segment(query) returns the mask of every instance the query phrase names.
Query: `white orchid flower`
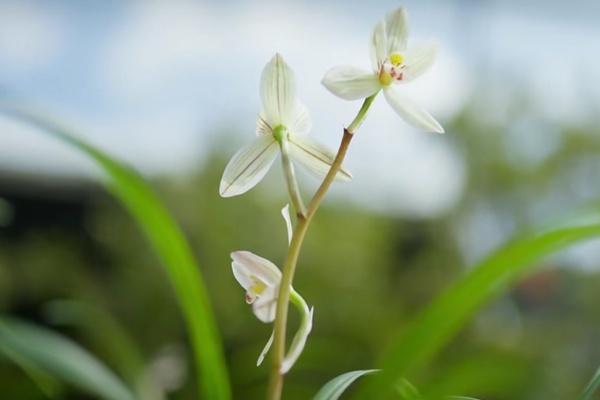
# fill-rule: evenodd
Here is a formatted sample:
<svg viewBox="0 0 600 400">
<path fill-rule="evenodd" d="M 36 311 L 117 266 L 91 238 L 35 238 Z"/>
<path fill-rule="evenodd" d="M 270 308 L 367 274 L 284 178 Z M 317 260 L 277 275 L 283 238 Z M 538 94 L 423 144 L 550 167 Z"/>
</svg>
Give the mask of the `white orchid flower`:
<svg viewBox="0 0 600 400">
<path fill-rule="evenodd" d="M 402 94 L 396 87 L 404 83 L 412 81 L 423 74 L 433 64 L 437 51 L 437 46 L 433 44 L 422 45 L 413 49 L 407 49 L 408 33 L 407 15 L 404 8 L 399 8 L 389 14 L 377 24 L 373 32 L 370 47 L 373 72 L 366 71 L 352 66 L 343 66 L 335 67 L 328 71 L 322 81 L 323 85 L 331 92 L 342 99 L 353 100 L 370 97 L 382 90 L 388 103 L 406 122 L 422 130 L 440 133 L 444 133 L 444 129 L 431 115 Z"/>
<path fill-rule="evenodd" d="M 237 281 L 246 291 L 245 299 L 248 304 L 252 304 L 254 313 L 260 321 L 267 323 L 273 322 L 275 318 L 277 299 L 281 282 L 281 271 L 270 261 L 247 251 L 237 251 L 231 253 L 233 274 Z M 288 372 L 302 353 L 308 337 L 312 329 L 314 308 L 309 308 L 304 299 L 292 287 L 291 292 L 291 302 L 297 307 L 301 314 L 301 321 L 299 329 L 294 337 L 288 353 L 284 358 L 281 368 L 281 373 L 284 374 Z M 289 205 L 286 205 L 281 211 L 288 233 L 288 241 L 291 240 L 292 230 L 291 219 L 289 213 Z M 273 333 L 258 357 L 257 366 L 262 363 L 273 342 Z"/>
<path fill-rule="evenodd" d="M 266 259 L 247 251 L 236 251 L 231 253 L 233 274 L 240 285 L 246 290 L 245 299 L 248 304 L 252 304 L 253 311 L 257 318 L 263 322 L 268 323 L 274 321 L 276 307 L 277 297 L 281 280 L 281 272 L 273 263 Z"/>
<path fill-rule="evenodd" d="M 254 187 L 265 176 L 283 145 L 289 148 L 289 157 L 318 176 L 325 176 L 334 160 L 335 154 L 308 136 L 312 124 L 308 111 L 304 105 L 297 100 L 295 84 L 293 72 L 280 55 L 276 54 L 265 67 L 262 73 L 260 89 L 263 109 L 258 118 L 256 130 L 257 138 L 234 155 L 226 167 L 220 185 L 220 195 L 225 198 L 242 194 Z M 351 180 L 351 174 L 343 168 L 335 178 L 342 180 Z"/>
</svg>

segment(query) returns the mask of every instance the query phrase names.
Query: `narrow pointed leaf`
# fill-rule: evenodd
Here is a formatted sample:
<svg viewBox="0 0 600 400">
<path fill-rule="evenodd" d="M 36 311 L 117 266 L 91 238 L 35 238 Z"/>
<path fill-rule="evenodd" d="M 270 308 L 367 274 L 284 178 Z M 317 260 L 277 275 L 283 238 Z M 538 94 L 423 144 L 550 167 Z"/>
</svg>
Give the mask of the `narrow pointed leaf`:
<svg viewBox="0 0 600 400">
<path fill-rule="evenodd" d="M 18 357 L 17 363 L 24 362 L 28 365 L 69 383 L 87 392 L 108 400 L 133 400 L 134 396 L 120 379 L 96 358 L 71 340 L 64 337 L 47 329 L 6 317 L 0 317 L 0 352 L 11 358 Z"/>
<path fill-rule="evenodd" d="M 469 270 L 467 275 L 433 301 L 397 340 L 391 350 L 380 363 L 384 370 L 360 390 L 359 394 L 361 398 L 371 398 L 374 393 L 381 395 L 381 389 L 390 391 L 396 382 L 421 367 L 455 336 L 482 305 L 509 288 L 533 268 L 543 258 L 571 245 L 600 236 L 600 220 L 598 210 L 593 211 L 582 217 L 528 234 L 519 237 L 503 247 Z"/>
<path fill-rule="evenodd" d="M 600 368 L 599 368 L 587 386 L 582 394 L 579 398 L 579 400 L 590 400 L 594 399 L 592 397 L 600 387 Z"/>
<path fill-rule="evenodd" d="M 422 397 L 417 388 L 410 382 L 405 378 L 399 380 L 399 382 L 396 386 L 396 391 L 400 397 L 401 400 L 422 400 Z"/>
<path fill-rule="evenodd" d="M 19 108 L 1 108 L 0 112 L 29 124 L 52 136 L 86 155 L 100 167 L 106 175 L 105 185 L 118 200 L 122 203 L 139 225 L 160 259 L 172 283 L 186 322 L 195 357 L 201 398 L 221 400 L 230 398 L 230 388 L 221 344 L 203 280 L 189 245 L 179 227 L 167 209 L 151 188 L 139 174 L 83 140 L 70 130 L 63 127 L 52 120 L 39 114 Z"/>
<path fill-rule="evenodd" d="M 337 400 L 353 382 L 362 376 L 379 371 L 375 369 L 370 370 L 358 370 L 342 374 L 325 384 L 320 390 L 314 398 L 314 400 Z"/>
</svg>

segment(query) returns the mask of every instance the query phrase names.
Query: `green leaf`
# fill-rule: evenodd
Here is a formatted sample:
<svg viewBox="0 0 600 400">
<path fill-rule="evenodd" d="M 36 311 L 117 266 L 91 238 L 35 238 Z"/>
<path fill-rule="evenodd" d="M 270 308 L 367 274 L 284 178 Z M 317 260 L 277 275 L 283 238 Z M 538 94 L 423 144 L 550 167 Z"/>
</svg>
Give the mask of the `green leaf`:
<svg viewBox="0 0 600 400">
<path fill-rule="evenodd" d="M 142 352 L 126 330 L 106 311 L 94 305 L 75 300 L 54 300 L 44 304 L 44 315 L 49 323 L 54 326 L 73 326 L 79 328 L 82 332 L 97 348 L 101 348 L 103 354 L 107 354 L 107 358 L 115 364 L 115 370 L 133 383 L 143 371 L 145 364 Z"/>
<path fill-rule="evenodd" d="M 359 370 L 345 373 L 333 379 L 324 385 L 314 398 L 314 400 L 337 400 L 350 385 L 357 379 L 362 376 L 379 371 L 375 369 L 369 370 Z"/>
<path fill-rule="evenodd" d="M 460 396 L 451 396 L 450 395 L 449 400 L 480 400 L 472 397 Z"/>
<path fill-rule="evenodd" d="M 189 245 L 176 222 L 151 188 L 138 173 L 83 140 L 70 130 L 39 114 L 20 109 L 11 108 L 0 110 L 4 113 L 36 127 L 78 150 L 99 165 L 107 176 L 106 186 L 125 207 L 134 218 L 146 235 L 162 262 L 172 283 L 185 319 L 194 350 L 199 384 L 200 398 L 220 400 L 230 399 L 231 395 L 220 339 L 204 283 L 198 266 L 193 256 Z"/>
<path fill-rule="evenodd" d="M 405 378 L 402 378 L 396 386 L 396 391 L 400 397 L 401 400 L 422 400 L 422 397 L 417 388 Z"/>
<path fill-rule="evenodd" d="M 381 362 L 382 372 L 360 388 L 359 395 L 363 398 L 385 398 L 380 391 L 385 390 L 389 393 L 401 377 L 407 376 L 432 358 L 444 345 L 448 343 L 481 306 L 507 289 L 533 268 L 542 258 L 571 245 L 600 235 L 600 221 L 597 209 L 593 213 L 528 235 L 522 236 L 508 244 L 471 269 L 469 273 L 431 303 L 395 342 L 394 346 Z"/>
<path fill-rule="evenodd" d="M 583 393 L 579 398 L 579 400 L 591 400 L 593 395 L 597 390 L 600 386 L 600 368 L 599 368 L 587 386 Z"/>
<path fill-rule="evenodd" d="M 0 227 L 2 227 L 6 226 L 10 223 L 13 216 L 12 208 L 8 202 L 2 198 L 0 198 Z"/>
<path fill-rule="evenodd" d="M 33 371 L 42 371 L 61 379 L 90 393 L 109 400 L 133 400 L 134 396 L 119 378 L 88 352 L 70 340 L 44 328 L 6 317 L 0 317 L 0 351 L 20 365 L 26 365 L 29 373 Z"/>
</svg>

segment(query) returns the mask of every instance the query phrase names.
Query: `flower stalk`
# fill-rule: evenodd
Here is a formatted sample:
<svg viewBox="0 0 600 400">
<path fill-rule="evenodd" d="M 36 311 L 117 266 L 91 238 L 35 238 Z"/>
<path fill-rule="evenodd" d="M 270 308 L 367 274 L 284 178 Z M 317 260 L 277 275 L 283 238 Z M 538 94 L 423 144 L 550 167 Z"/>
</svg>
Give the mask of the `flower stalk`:
<svg viewBox="0 0 600 400">
<path fill-rule="evenodd" d="M 282 272 L 282 278 L 277 301 L 274 327 L 272 364 L 270 373 L 267 400 L 280 400 L 283 387 L 283 365 L 285 354 L 285 342 L 287 326 L 288 308 L 292 291 L 292 284 L 298 259 L 306 233 L 314 216 L 326 194 L 341 168 L 353 136 L 366 117 L 369 109 L 376 95 L 376 93 L 364 100 L 363 104 L 356 116 L 344 132 L 338 151 L 328 172 L 310 202 L 304 218 L 298 218 L 292 237 Z"/>
<path fill-rule="evenodd" d="M 282 166 L 291 202 L 297 215 L 298 219 L 303 219 L 306 213 L 306 209 L 302 199 L 293 164 L 290 155 L 289 144 L 286 137 L 282 137 L 278 141 L 280 146 Z"/>
</svg>

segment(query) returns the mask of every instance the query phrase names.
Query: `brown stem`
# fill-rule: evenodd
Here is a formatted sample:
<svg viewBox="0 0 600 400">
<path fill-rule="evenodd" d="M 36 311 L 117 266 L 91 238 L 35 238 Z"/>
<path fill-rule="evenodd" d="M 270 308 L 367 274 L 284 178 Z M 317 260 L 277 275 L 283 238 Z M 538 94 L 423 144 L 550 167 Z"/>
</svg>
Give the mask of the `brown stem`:
<svg viewBox="0 0 600 400">
<path fill-rule="evenodd" d="M 327 174 L 311 200 L 305 215 L 299 215 L 283 268 L 281 284 L 278 295 L 276 314 L 274 325 L 274 338 L 272 350 L 272 363 L 267 394 L 267 400 L 281 400 L 283 385 L 283 376 L 281 369 L 285 353 L 286 335 L 288 308 L 292 283 L 300 251 L 310 223 L 341 167 L 347 152 L 354 133 L 364 120 L 376 94 L 366 98 L 354 120 L 344 132 L 337 154 Z"/>
</svg>

